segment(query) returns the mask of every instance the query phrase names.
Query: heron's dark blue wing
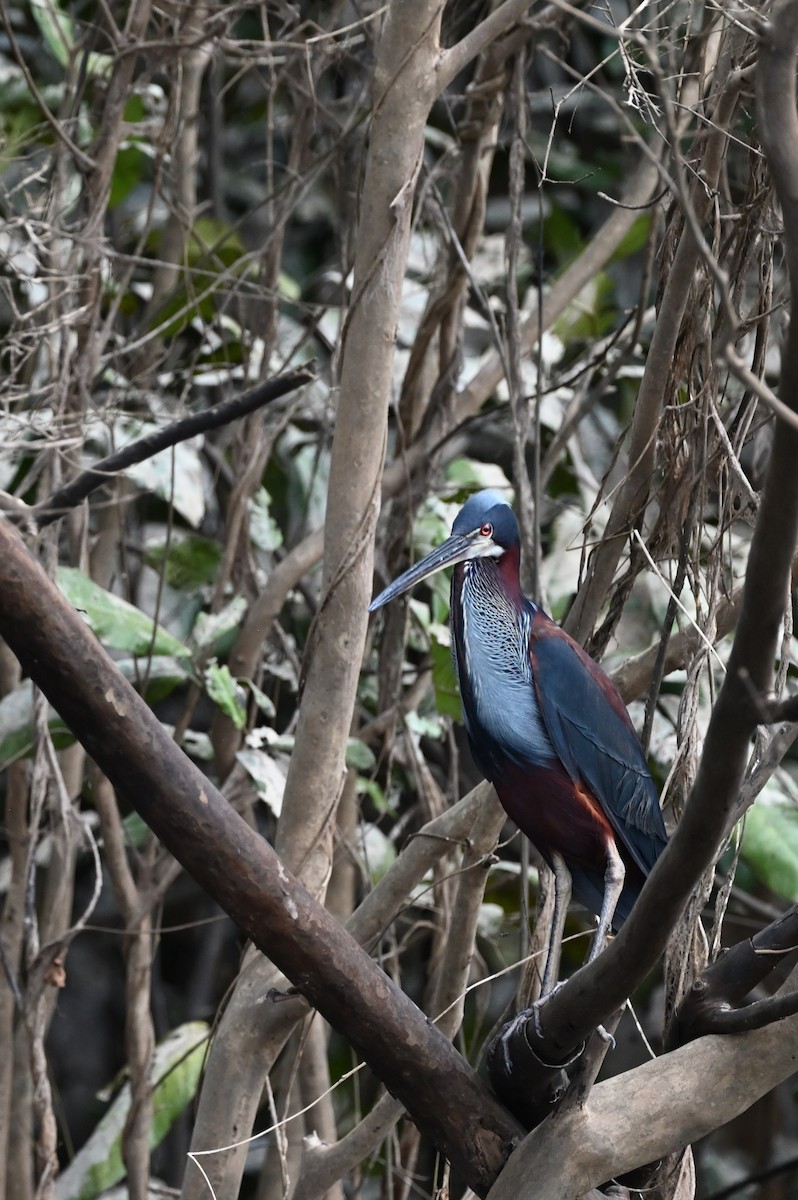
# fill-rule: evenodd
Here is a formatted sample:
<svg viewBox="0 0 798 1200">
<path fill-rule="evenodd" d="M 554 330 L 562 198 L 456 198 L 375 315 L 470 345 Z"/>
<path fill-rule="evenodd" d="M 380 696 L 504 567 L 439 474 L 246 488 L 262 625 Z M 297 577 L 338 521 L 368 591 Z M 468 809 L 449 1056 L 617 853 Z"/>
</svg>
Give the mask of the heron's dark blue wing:
<svg viewBox="0 0 798 1200">
<path fill-rule="evenodd" d="M 530 659 L 538 702 L 546 730 L 560 760 L 574 781 L 584 780 L 601 805 L 620 840 L 641 869 L 648 875 L 667 841 L 656 789 L 650 777 L 640 743 L 619 693 L 602 669 L 586 654 L 584 650 L 537 607 L 531 605 Z"/>
</svg>

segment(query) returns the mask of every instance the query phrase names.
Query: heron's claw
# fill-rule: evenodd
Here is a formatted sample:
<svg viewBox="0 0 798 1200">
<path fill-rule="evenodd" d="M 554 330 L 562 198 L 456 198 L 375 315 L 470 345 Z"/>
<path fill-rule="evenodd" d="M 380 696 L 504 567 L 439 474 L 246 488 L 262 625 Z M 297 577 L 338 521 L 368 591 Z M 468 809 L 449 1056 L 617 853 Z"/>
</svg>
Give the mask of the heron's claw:
<svg viewBox="0 0 798 1200">
<path fill-rule="evenodd" d="M 496 1049 L 502 1069 L 508 1077 L 512 1072 L 512 1044 L 520 1035 L 529 1047 L 529 1040 L 526 1035 L 526 1023 L 531 1020 L 536 1037 L 542 1045 L 546 1043 L 541 1024 L 540 1013 L 546 1002 L 564 985 L 559 981 L 546 995 L 533 1002 L 531 1006 L 518 1012 L 502 1029 L 496 1039 Z M 530 1046 L 534 1053 L 534 1048 Z"/>
<path fill-rule="evenodd" d="M 526 1016 L 532 1019 L 536 1035 L 541 1041 L 545 1040 L 541 1024 L 540 1013 L 545 1004 L 563 987 L 565 981 L 560 981 L 555 983 L 551 989 L 532 1004 L 528 1010 L 525 1010 Z"/>
<path fill-rule="evenodd" d="M 564 981 L 558 981 L 546 995 L 533 1002 L 530 1007 L 519 1012 L 507 1025 L 500 1036 L 503 1063 L 506 1067 L 509 1061 L 507 1044 L 512 1036 L 517 1033 L 520 1026 L 531 1019 L 536 1037 L 543 1046 L 546 1040 L 541 1021 L 541 1013 L 548 1002 L 564 985 Z M 616 1038 L 600 1024 L 596 1026 L 596 1032 L 600 1039 L 612 1049 L 616 1048 Z"/>
<path fill-rule="evenodd" d="M 505 1076 L 508 1080 L 512 1074 L 512 1059 L 511 1042 L 525 1024 L 530 1015 L 532 1010 L 527 1009 L 519 1012 L 502 1028 L 496 1040 L 498 1053 L 500 1057 L 501 1066 Z"/>
</svg>

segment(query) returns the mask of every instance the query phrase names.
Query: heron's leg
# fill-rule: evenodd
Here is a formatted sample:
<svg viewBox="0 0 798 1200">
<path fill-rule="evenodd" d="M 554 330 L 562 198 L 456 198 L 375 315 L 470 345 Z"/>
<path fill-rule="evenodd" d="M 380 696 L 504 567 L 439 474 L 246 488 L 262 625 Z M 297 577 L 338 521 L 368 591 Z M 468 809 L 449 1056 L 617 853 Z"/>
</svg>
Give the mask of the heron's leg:
<svg viewBox="0 0 798 1200">
<path fill-rule="evenodd" d="M 559 972 L 561 946 L 567 912 L 571 897 L 572 883 L 570 874 L 561 855 L 555 852 L 550 855 L 555 884 L 555 896 L 545 968 L 541 985 L 540 1000 L 545 999 L 555 987 Z"/>
<path fill-rule="evenodd" d="M 607 862 L 604 878 L 604 893 L 598 925 L 587 962 L 593 961 L 606 945 L 617 906 L 623 889 L 625 878 L 625 868 L 614 839 L 607 842 Z"/>
<path fill-rule="evenodd" d="M 555 885 L 555 896 L 545 968 L 541 985 L 540 997 L 520 1016 L 525 1017 L 532 1016 L 537 1036 L 543 1041 L 543 1034 L 540 1022 L 540 1009 L 545 1002 L 561 985 L 558 981 L 562 939 L 572 891 L 572 879 L 564 860 L 560 854 L 551 852 L 551 864 Z"/>
<path fill-rule="evenodd" d="M 506 1071 L 510 1074 L 510 1042 L 520 1025 L 531 1019 L 538 1038 L 545 1041 L 540 1018 L 541 1011 L 547 999 L 560 985 L 552 982 L 552 976 L 556 979 L 563 930 L 572 888 L 571 876 L 561 856 L 553 853 L 552 862 L 555 878 L 555 903 L 546 965 L 544 973 L 540 999 L 520 1013 L 501 1031 L 498 1040 Z M 625 880 L 625 868 L 613 838 L 607 845 L 607 863 L 604 879 L 604 894 L 599 922 L 587 962 L 592 961 L 605 946 Z M 614 1038 L 599 1025 L 596 1032 L 614 1046 Z"/>
</svg>

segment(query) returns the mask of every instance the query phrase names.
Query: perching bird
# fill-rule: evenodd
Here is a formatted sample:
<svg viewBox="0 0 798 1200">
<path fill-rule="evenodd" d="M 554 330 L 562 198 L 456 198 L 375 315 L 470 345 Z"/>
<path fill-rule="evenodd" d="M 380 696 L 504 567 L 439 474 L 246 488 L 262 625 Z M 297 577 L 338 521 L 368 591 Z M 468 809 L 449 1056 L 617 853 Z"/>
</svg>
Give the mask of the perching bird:
<svg viewBox="0 0 798 1200">
<path fill-rule="evenodd" d="M 619 693 L 604 671 L 534 603 L 521 593 L 519 527 L 513 511 L 499 493 L 488 489 L 470 497 L 454 521 L 451 537 L 376 596 L 369 611 L 377 609 L 439 569 L 454 564 L 450 616 L 454 657 L 469 741 L 476 764 L 494 785 L 503 807 L 556 873 L 560 915 L 564 919 L 561 864 L 568 868 L 575 898 L 600 918 L 590 957 L 602 950 L 610 930 L 620 928 L 665 845 L 666 834 L 657 795 L 640 744 Z"/>
</svg>

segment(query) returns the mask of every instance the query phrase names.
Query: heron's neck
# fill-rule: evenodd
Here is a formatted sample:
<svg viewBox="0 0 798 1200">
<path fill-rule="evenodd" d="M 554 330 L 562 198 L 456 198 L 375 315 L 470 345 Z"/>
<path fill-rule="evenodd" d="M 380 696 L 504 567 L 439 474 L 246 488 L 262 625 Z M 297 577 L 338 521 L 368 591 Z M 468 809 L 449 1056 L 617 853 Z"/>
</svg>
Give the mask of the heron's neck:
<svg viewBox="0 0 798 1200">
<path fill-rule="evenodd" d="M 488 557 L 466 560 L 455 567 L 453 582 L 458 592 L 464 587 L 473 592 L 501 594 L 501 598 L 515 608 L 522 608 L 524 600 L 520 585 L 520 553 L 518 546 L 507 549 L 500 557 Z"/>
<path fill-rule="evenodd" d="M 461 688 L 465 680 L 464 705 L 473 702 L 478 719 L 487 731 L 503 730 L 500 741 L 507 732 L 505 718 L 494 710 L 497 701 L 510 712 L 517 713 L 519 705 L 534 724 L 529 648 L 531 611 L 521 592 L 518 576 L 518 554 L 508 551 L 499 558 L 474 559 L 457 565 L 453 579 L 451 611 L 453 638 Z"/>
<path fill-rule="evenodd" d="M 452 582 L 452 602 L 463 602 L 468 607 L 486 613 L 490 610 L 495 618 L 514 619 L 524 606 L 524 599 L 520 586 L 519 571 L 520 555 L 517 547 L 512 547 L 499 557 L 489 557 L 467 560 L 456 565 Z"/>
</svg>

